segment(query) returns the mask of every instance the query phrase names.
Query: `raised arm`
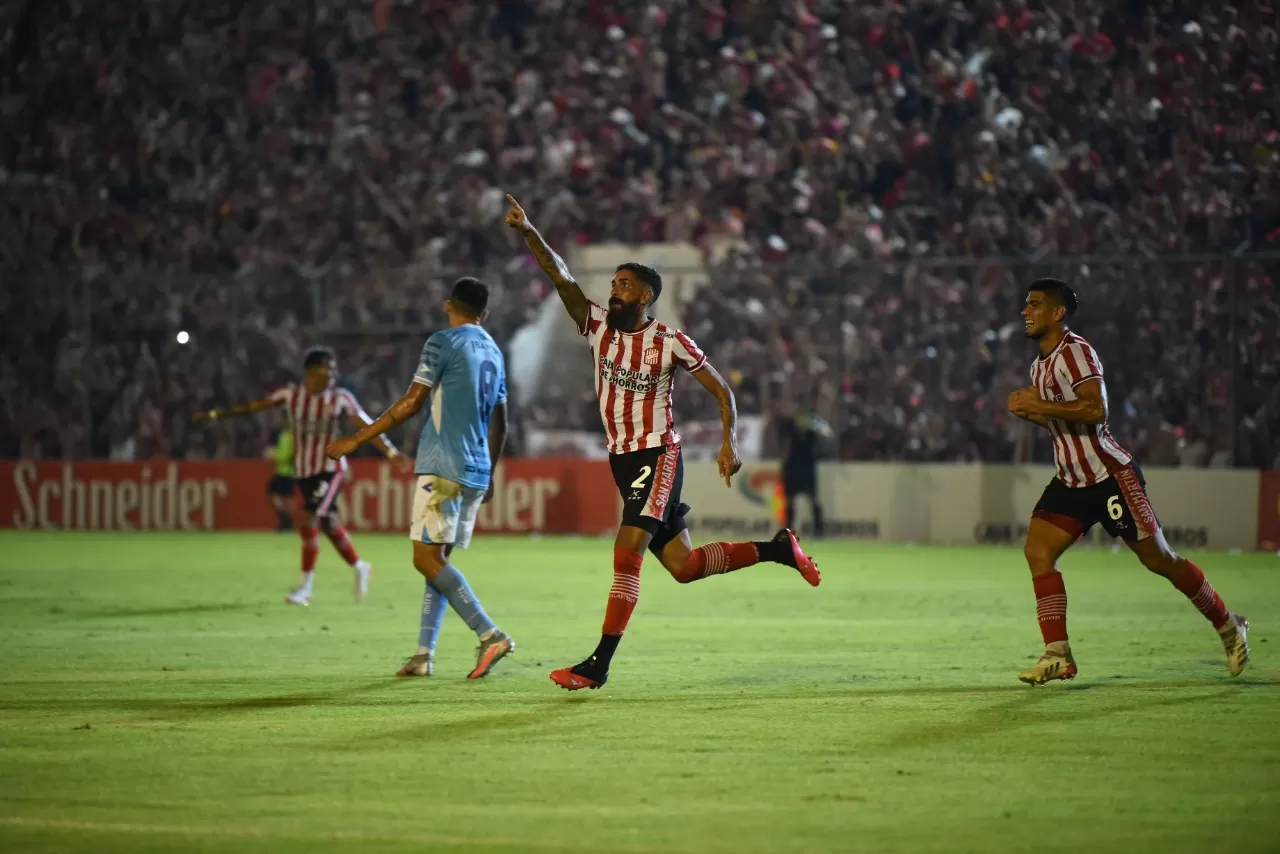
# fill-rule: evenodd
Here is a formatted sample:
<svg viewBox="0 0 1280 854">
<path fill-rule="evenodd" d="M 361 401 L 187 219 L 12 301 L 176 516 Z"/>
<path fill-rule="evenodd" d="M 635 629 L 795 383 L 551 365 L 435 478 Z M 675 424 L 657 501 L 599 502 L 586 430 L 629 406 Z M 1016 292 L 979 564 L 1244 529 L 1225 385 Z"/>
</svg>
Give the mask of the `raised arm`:
<svg viewBox="0 0 1280 854">
<path fill-rule="evenodd" d="M 740 470 L 742 465 L 736 445 L 736 401 L 732 390 L 715 368 L 705 361 L 701 368 L 692 373 L 695 378 L 716 399 L 719 406 L 723 430 L 723 443 L 718 458 L 719 471 L 727 486 L 731 485 L 731 477 Z"/>
<path fill-rule="evenodd" d="M 505 217 L 506 224 L 522 234 L 530 251 L 537 260 L 541 268 L 553 283 L 569 314 L 580 330 L 585 329 L 589 308 L 589 302 L 563 260 L 547 244 L 540 234 L 529 221 L 524 211 L 512 196 L 506 195 L 511 206 Z"/>
<path fill-rule="evenodd" d="M 271 398 L 265 398 L 251 401 L 246 403 L 224 408 L 205 411 L 195 413 L 192 417 L 193 423 L 204 423 L 224 418 L 248 415 L 282 406 L 284 401 Z"/>
<path fill-rule="evenodd" d="M 353 435 L 337 439 L 329 443 L 325 453 L 334 460 L 350 455 L 363 445 L 380 438 L 382 434 L 416 415 L 424 406 L 430 394 L 430 386 L 414 381 L 405 394 L 382 415 L 377 419 L 368 423 Z"/>
</svg>

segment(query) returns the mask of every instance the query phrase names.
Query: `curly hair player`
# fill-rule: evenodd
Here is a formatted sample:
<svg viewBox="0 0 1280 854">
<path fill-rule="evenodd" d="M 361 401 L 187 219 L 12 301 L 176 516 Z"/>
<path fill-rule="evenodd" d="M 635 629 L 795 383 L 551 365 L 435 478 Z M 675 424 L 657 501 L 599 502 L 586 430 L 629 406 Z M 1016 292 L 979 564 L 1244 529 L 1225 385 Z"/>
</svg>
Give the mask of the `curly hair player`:
<svg viewBox="0 0 1280 854">
<path fill-rule="evenodd" d="M 674 426 L 671 405 L 676 369 L 687 371 L 719 402 L 725 437 L 717 462 L 727 487 L 741 466 L 736 446 L 736 408 L 732 391 L 690 337 L 647 316 L 662 291 L 662 279 L 655 269 L 639 263 L 624 263 L 615 270 L 607 309 L 588 300 L 561 258 L 550 249 L 516 201 L 507 195 L 510 204 L 505 223 L 522 234 L 532 254 L 553 283 L 581 335 L 587 338 L 595 361 L 595 383 L 613 474 L 625 505 L 614 548 L 613 575 L 600 642 L 594 652 L 579 664 L 553 671 L 549 678 L 567 690 L 602 687 L 608 679 L 610 663 L 638 600 L 640 572 L 646 548 L 653 553 L 676 580 L 685 584 L 768 561 L 792 567 L 813 587 L 821 581 L 816 565 L 802 550 L 794 533 L 784 528 L 769 542 L 711 543 L 694 549 L 683 519 L 690 507 L 680 503 L 683 469 L 679 435 Z"/>
<path fill-rule="evenodd" d="M 1064 281 L 1046 278 L 1030 283 L 1022 313 L 1028 338 L 1038 341 L 1040 354 L 1031 367 L 1032 386 L 1012 392 L 1007 403 L 1011 413 L 1047 429 L 1052 435 L 1056 474 L 1038 501 L 1028 527 L 1024 553 L 1030 567 L 1045 650 L 1035 665 L 1019 674 L 1022 682 L 1037 685 L 1053 680 L 1075 678 L 1078 670 L 1068 639 L 1066 619 L 1067 596 L 1063 579 L 1056 565 L 1062 554 L 1097 522 L 1112 536 L 1122 538 L 1146 568 L 1168 580 L 1209 620 L 1221 638 L 1231 675 L 1239 675 L 1248 663 L 1247 620 L 1229 611 L 1198 565 L 1171 551 L 1147 496 L 1144 477 L 1132 457 L 1112 437 L 1107 427 L 1108 405 L 1101 361 L 1086 340 L 1067 328 L 1078 307 L 1078 297 Z"/>
</svg>

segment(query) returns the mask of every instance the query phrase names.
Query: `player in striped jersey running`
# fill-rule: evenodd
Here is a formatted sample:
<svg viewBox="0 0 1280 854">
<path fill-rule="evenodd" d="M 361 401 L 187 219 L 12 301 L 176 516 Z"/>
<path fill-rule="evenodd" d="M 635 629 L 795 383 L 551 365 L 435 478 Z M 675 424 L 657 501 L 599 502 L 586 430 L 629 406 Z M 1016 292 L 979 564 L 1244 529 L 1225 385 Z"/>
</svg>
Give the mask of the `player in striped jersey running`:
<svg viewBox="0 0 1280 854">
<path fill-rule="evenodd" d="M 1086 340 L 1067 328 L 1079 302 L 1072 288 L 1058 279 L 1039 279 L 1029 286 L 1023 311 L 1027 337 L 1038 341 L 1040 354 L 1031 369 L 1032 386 L 1012 392 L 1007 405 L 1013 414 L 1047 429 L 1052 436 L 1056 472 L 1033 511 L 1026 538 L 1025 555 L 1031 571 L 1045 651 L 1035 665 L 1019 674 L 1023 682 L 1039 685 L 1054 679 L 1071 679 L 1078 673 L 1066 628 L 1067 591 L 1056 563 L 1063 553 L 1097 522 L 1112 536 L 1122 538 L 1147 569 L 1168 579 L 1216 628 L 1226 652 L 1229 673 L 1239 675 L 1248 663 L 1247 620 L 1230 612 L 1198 566 L 1170 549 L 1147 497 L 1144 476 L 1130 454 L 1118 444 L 1107 429 L 1107 397 L 1101 361 Z"/>
<path fill-rule="evenodd" d="M 595 385 L 607 438 L 611 468 L 624 505 L 621 527 L 615 540 L 612 585 L 607 604 L 601 640 L 593 654 L 579 664 L 551 672 L 551 679 L 565 689 L 600 688 L 608 678 L 610 663 L 638 599 L 640 571 L 647 548 L 679 583 L 688 583 L 768 561 L 795 568 L 812 587 L 821 582 L 816 564 L 803 552 L 793 531 L 783 529 L 769 542 L 713 543 L 694 549 L 683 518 L 690 508 L 680 503 L 683 469 L 679 434 L 675 428 L 671 405 L 677 370 L 688 372 L 718 401 L 725 434 L 717 465 L 727 487 L 741 466 L 736 445 L 736 406 L 732 391 L 690 337 L 647 316 L 662 291 L 662 279 L 655 269 L 636 263 L 621 264 L 615 272 L 607 309 L 588 300 L 560 257 L 552 251 L 510 195 L 506 224 L 521 233 L 591 349 L 595 366 Z"/>
<path fill-rule="evenodd" d="M 197 423 L 255 413 L 276 408 L 284 408 L 294 438 L 296 481 L 302 495 L 306 518 L 299 529 L 302 541 L 302 582 L 286 598 L 287 603 L 308 606 L 312 593 L 319 534 L 322 530 L 343 559 L 354 569 L 356 599 L 365 598 L 372 566 L 358 555 L 345 528 L 338 518 L 336 500 L 347 473 L 347 460 L 335 461 L 325 456 L 326 445 L 341 434 L 343 419 L 352 419 L 363 426 L 373 422 L 350 391 L 337 387 L 337 363 L 333 351 L 325 347 L 312 347 L 304 356 L 305 375 L 303 381 L 282 386 L 264 398 L 227 408 L 198 413 L 193 418 Z M 387 439 L 379 438 L 378 446 L 400 471 L 409 471 L 413 466 Z"/>
</svg>

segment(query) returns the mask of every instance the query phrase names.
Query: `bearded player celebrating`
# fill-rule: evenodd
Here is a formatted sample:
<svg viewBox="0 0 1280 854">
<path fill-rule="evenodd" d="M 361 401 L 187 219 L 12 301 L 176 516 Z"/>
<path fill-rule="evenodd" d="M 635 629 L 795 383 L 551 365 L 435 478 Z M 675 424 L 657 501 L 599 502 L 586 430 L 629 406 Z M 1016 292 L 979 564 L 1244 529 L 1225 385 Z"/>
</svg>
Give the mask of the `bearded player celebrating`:
<svg viewBox="0 0 1280 854">
<path fill-rule="evenodd" d="M 1031 369 L 1032 386 L 1011 393 L 1007 407 L 1015 415 L 1047 429 L 1052 435 L 1056 472 L 1033 511 L 1026 538 L 1025 555 L 1031 571 L 1045 651 L 1034 666 L 1020 673 L 1020 681 L 1037 686 L 1051 680 L 1073 678 L 1078 671 L 1067 637 L 1065 585 L 1056 565 L 1061 555 L 1096 522 L 1112 536 L 1122 538 L 1146 568 L 1170 581 L 1212 623 L 1223 643 L 1231 676 L 1239 675 L 1248 663 L 1247 620 L 1230 612 L 1197 565 L 1171 551 L 1147 497 L 1143 475 L 1131 456 L 1113 439 L 1107 427 L 1107 398 L 1101 362 L 1089 343 L 1066 327 L 1078 306 L 1077 294 L 1063 281 L 1042 278 L 1030 284 L 1022 313 L 1028 338 L 1038 341 L 1040 354 Z"/>
<path fill-rule="evenodd" d="M 614 577 L 606 608 L 601 640 L 592 655 L 577 665 L 552 672 L 549 678 L 565 689 L 599 688 L 607 682 L 611 660 L 638 600 L 640 571 L 647 548 L 679 583 L 688 583 L 768 561 L 792 567 L 813 587 L 821 581 L 816 565 L 801 549 L 794 532 L 785 529 L 766 542 L 714 543 L 693 549 L 684 519 L 690 507 L 680 503 L 683 469 L 679 435 L 673 424 L 672 391 L 677 368 L 691 373 L 719 404 L 725 437 L 718 458 L 719 471 L 727 486 L 741 467 L 736 445 L 736 406 L 732 391 L 690 337 L 647 316 L 662 291 L 662 278 L 655 269 L 639 263 L 623 263 L 615 271 L 607 310 L 587 298 L 561 258 L 551 250 L 512 196 L 506 196 L 511 206 L 505 217 L 506 224 L 521 233 L 543 271 L 549 276 L 581 335 L 587 338 L 595 361 L 595 385 L 606 434 L 612 472 L 624 503 L 622 522 L 614 543 Z"/>
</svg>

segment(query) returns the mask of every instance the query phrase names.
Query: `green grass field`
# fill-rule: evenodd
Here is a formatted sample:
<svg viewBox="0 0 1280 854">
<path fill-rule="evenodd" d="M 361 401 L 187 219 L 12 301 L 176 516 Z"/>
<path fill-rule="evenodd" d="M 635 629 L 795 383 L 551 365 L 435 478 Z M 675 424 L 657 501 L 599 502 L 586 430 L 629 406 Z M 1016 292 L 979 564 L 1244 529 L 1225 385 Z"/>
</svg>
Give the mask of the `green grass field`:
<svg viewBox="0 0 1280 854">
<path fill-rule="evenodd" d="M 800 852 L 1259 852 L 1280 850 L 1280 670 L 1272 653 L 1280 601 L 1280 561 L 1274 556 L 1196 555 L 1228 603 L 1253 619 L 1253 665 L 1239 680 L 1227 677 L 1216 635 L 1183 597 L 1124 554 L 1078 550 L 1065 561 L 1080 679 L 1033 690 L 1014 679 L 1040 648 L 1030 584 L 1018 550 L 817 545 L 825 583 L 814 591 L 788 570 L 765 566 L 682 587 L 651 563 L 638 609 L 604 691 L 566 694 L 546 679 L 549 669 L 579 660 L 593 648 L 611 579 L 606 541 L 482 539 L 459 562 L 489 611 L 518 641 L 518 651 L 481 682 L 464 681 L 475 643 L 454 615 L 447 620 L 434 680 L 395 680 L 390 675 L 415 645 L 421 586 L 401 537 L 359 537 L 356 545 L 378 566 L 369 602 L 351 601 L 349 572 L 324 543 L 313 607 L 292 610 L 281 599 L 295 579 L 297 539 L 287 535 L 40 535 L 0 534 L 0 850 L 29 852 L 292 851 L 674 852 L 738 854 Z"/>
</svg>

